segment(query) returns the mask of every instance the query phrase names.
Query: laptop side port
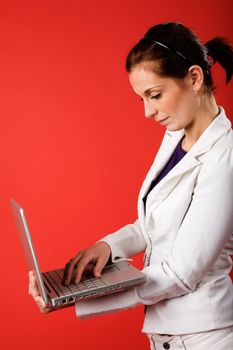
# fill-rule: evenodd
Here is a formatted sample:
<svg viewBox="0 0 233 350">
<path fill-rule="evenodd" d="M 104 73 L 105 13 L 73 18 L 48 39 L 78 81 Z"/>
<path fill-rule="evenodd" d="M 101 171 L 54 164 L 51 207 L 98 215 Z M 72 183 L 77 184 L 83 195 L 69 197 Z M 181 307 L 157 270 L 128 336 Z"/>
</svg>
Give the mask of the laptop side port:
<svg viewBox="0 0 233 350">
<path fill-rule="evenodd" d="M 84 294 L 83 297 L 84 298 L 86 298 L 90 296 L 91 294 L 89 292 L 88 294 Z"/>
<path fill-rule="evenodd" d="M 97 295 L 97 292 L 91 292 L 91 296 L 93 296 Z"/>
</svg>

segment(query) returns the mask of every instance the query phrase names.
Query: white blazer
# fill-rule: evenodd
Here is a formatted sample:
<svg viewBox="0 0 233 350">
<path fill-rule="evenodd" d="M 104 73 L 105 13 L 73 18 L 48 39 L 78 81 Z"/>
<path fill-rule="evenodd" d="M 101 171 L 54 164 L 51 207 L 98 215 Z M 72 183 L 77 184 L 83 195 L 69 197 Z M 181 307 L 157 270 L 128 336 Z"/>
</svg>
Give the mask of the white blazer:
<svg viewBox="0 0 233 350">
<path fill-rule="evenodd" d="M 75 304 L 77 316 L 82 318 L 133 307 L 141 304 L 148 305 L 143 328 L 143 332 L 150 333 L 173 334 L 182 334 L 200 332 L 221 328 L 233 325 L 233 288 L 229 273 L 233 263 L 226 250 L 233 250 L 233 134 L 230 121 L 225 115 L 224 109 L 220 106 L 220 113 L 208 127 L 185 156 L 154 188 L 147 197 L 146 212 L 144 208 L 143 198 L 147 192 L 153 179 L 159 174 L 171 156 L 181 138 L 185 134 L 183 130 L 175 132 L 166 131 L 161 146 L 141 188 L 138 201 L 138 217 L 137 221 L 102 239 L 110 245 L 112 252 L 112 261 L 127 258 L 145 250 L 145 266 L 143 270 L 147 278 L 146 284 L 121 293 Z"/>
</svg>

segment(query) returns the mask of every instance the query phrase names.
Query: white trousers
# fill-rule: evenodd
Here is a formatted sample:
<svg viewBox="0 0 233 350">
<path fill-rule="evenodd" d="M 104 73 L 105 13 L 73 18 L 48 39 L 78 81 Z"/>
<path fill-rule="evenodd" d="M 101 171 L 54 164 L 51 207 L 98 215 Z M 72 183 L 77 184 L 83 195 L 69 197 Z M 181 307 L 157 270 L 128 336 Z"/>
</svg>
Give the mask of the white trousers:
<svg viewBox="0 0 233 350">
<path fill-rule="evenodd" d="M 177 350 L 233 350 L 233 327 L 227 327 L 227 328 L 210 331 L 206 332 L 189 334 L 169 336 L 168 335 L 148 334 L 150 342 L 150 346 L 151 350 L 165 350 L 163 349 Z"/>
</svg>

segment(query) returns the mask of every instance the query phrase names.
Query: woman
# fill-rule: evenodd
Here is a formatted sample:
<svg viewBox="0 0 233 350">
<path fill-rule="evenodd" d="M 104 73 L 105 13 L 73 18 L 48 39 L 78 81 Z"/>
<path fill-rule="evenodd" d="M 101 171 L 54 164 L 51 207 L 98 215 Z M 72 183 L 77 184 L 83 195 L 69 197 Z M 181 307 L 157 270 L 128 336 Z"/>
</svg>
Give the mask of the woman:
<svg viewBox="0 0 233 350">
<path fill-rule="evenodd" d="M 218 61 L 226 71 L 226 82 L 231 80 L 233 68 L 233 49 L 224 39 L 215 38 L 203 45 L 193 32 L 181 24 L 171 22 L 157 25 L 149 29 L 145 35 L 129 52 L 126 62 L 126 67 L 133 90 L 143 100 L 146 116 L 165 126 L 166 130 L 162 143 L 154 162 L 142 186 L 138 201 L 138 218 L 135 222 L 104 238 L 89 248 L 80 252 L 67 265 L 63 283 L 69 284 L 74 270 L 76 268 L 76 281 L 80 281 L 83 271 L 93 262 L 93 274 L 98 277 L 109 258 L 114 262 L 120 259 L 128 258 L 140 252 L 145 251 L 145 266 L 143 271 L 147 279 L 145 284 L 119 294 L 77 303 L 77 315 L 81 318 L 132 307 L 142 304 L 146 305 L 146 310 L 143 331 L 149 335 L 151 349 L 198 349 L 229 350 L 233 348 L 233 288 L 229 274 L 232 264 L 228 254 L 233 248 L 232 232 L 233 228 L 233 134 L 230 121 L 226 116 L 223 108 L 217 105 L 213 94 L 214 88 L 211 72 L 212 61 Z M 31 272 L 29 290 L 43 312 L 50 311 L 44 304 L 37 291 L 34 277 Z"/>
</svg>

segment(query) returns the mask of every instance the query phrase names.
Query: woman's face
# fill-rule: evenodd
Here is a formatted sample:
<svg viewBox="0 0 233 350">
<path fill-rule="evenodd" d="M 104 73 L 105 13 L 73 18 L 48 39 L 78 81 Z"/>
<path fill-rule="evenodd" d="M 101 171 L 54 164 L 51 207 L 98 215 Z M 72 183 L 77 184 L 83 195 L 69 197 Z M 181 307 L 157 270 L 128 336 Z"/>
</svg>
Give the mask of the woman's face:
<svg viewBox="0 0 233 350">
<path fill-rule="evenodd" d="M 169 131 L 174 131 L 182 129 L 187 129 L 191 127 L 195 121 L 195 117 L 198 106 L 198 100 L 194 90 L 191 76 L 189 75 L 183 79 L 178 80 L 173 78 L 162 77 L 152 71 L 152 67 L 150 63 L 141 63 L 133 68 L 129 75 L 129 79 L 133 89 L 137 95 L 139 95 L 144 103 L 145 116 L 149 118 L 153 118 L 158 122 L 166 127 Z"/>
</svg>

